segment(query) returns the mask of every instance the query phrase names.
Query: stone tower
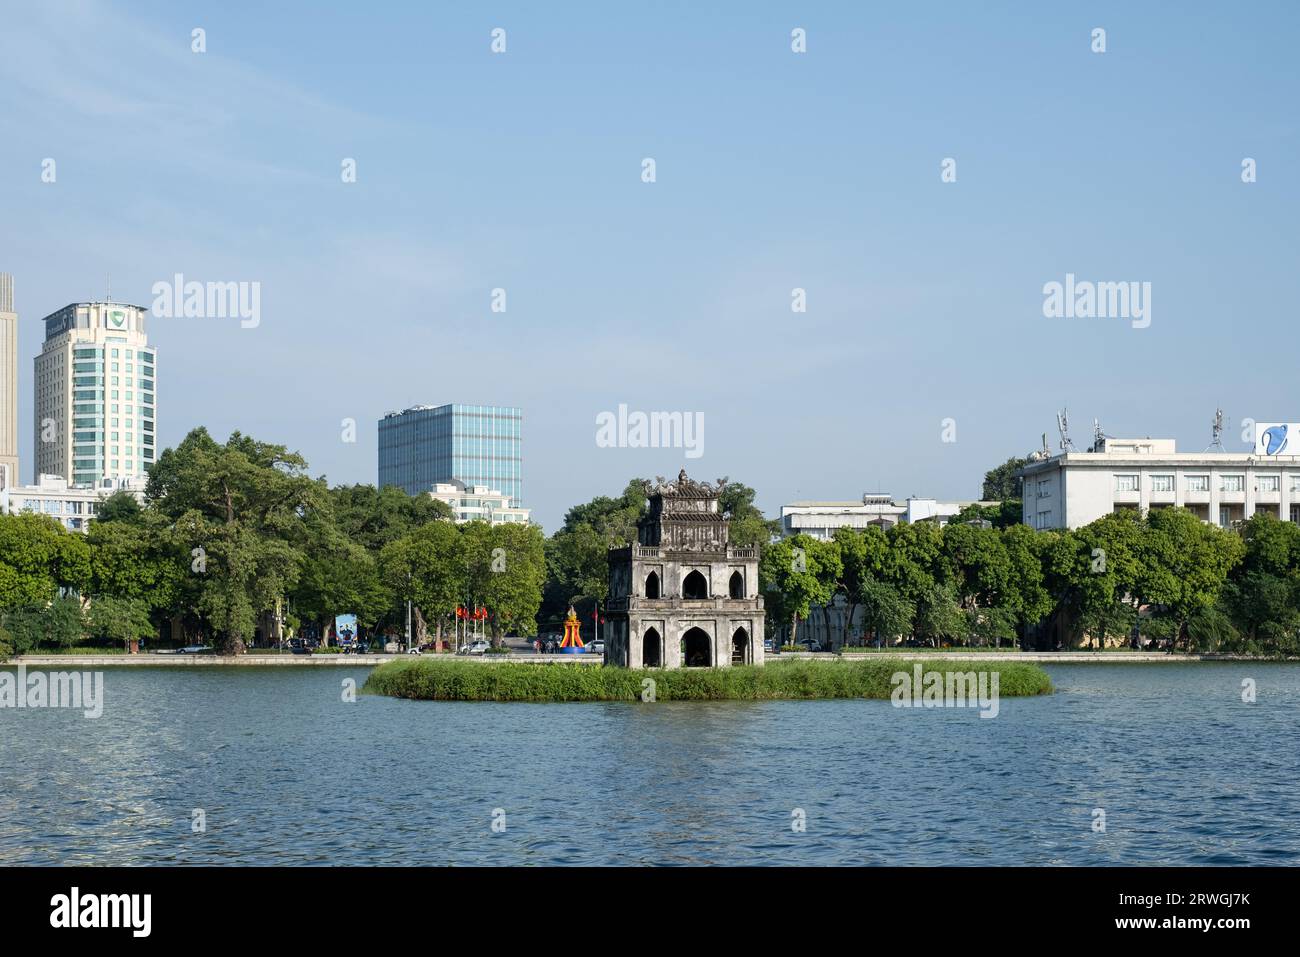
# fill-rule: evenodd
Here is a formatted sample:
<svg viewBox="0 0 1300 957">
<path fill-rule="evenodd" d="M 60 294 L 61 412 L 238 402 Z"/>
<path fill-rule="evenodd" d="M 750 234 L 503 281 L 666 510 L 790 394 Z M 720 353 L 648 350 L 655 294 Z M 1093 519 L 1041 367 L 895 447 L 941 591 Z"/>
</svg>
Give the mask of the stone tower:
<svg viewBox="0 0 1300 957">
<path fill-rule="evenodd" d="M 646 483 L 649 514 L 638 523 L 638 543 L 609 551 L 606 662 L 630 668 L 723 666 L 763 663 L 764 603 L 758 592 L 759 547 L 736 547 L 729 543 L 729 527 L 717 504 L 726 478 L 714 485 L 690 480 L 683 469 L 675 483 Z"/>
</svg>

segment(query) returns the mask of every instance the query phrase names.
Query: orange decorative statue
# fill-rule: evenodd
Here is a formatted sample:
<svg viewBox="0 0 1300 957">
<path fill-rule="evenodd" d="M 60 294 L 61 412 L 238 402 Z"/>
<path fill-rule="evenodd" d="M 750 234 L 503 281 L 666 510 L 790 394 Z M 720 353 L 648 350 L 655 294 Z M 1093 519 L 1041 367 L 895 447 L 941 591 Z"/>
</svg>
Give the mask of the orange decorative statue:
<svg viewBox="0 0 1300 957">
<path fill-rule="evenodd" d="M 580 622 L 573 607 L 571 605 L 564 626 L 565 630 L 560 646 L 562 653 L 581 653 L 585 650 L 580 635 Z"/>
</svg>

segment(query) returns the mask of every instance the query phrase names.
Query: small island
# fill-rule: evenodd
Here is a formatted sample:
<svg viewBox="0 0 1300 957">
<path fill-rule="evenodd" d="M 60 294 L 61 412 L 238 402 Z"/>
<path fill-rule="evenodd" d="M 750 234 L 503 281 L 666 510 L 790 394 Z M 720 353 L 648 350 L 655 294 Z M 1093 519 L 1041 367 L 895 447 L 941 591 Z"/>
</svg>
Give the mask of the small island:
<svg viewBox="0 0 1300 957">
<path fill-rule="evenodd" d="M 831 699 L 898 699 L 902 694 L 921 707 L 922 695 L 937 686 L 940 699 L 953 685 L 966 689 L 973 700 L 976 689 L 994 688 L 994 696 L 1018 697 L 1051 694 L 1054 690 L 1048 674 L 1036 664 L 1013 662 L 906 661 L 890 658 L 856 661 L 791 660 L 728 667 L 643 669 L 504 661 L 485 663 L 435 657 L 392 661 L 374 669 L 362 689 L 364 693 L 419 700 L 527 702 L 786 700 Z"/>
</svg>

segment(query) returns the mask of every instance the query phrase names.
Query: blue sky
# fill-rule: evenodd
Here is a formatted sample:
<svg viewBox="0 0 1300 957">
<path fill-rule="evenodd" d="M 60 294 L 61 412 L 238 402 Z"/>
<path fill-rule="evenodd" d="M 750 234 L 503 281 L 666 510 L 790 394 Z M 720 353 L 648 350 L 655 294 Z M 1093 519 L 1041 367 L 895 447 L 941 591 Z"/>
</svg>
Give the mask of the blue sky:
<svg viewBox="0 0 1300 957">
<path fill-rule="evenodd" d="M 1173 436 L 1184 451 L 1204 448 L 1216 404 L 1231 421 L 1300 419 L 1294 384 L 1298 125 L 1297 4 L 759 4 L 230 4 L 55 2 L 6 7 L 0 42 L 0 270 L 14 273 L 19 319 L 23 477 L 32 471 L 31 375 L 44 315 L 72 301 L 102 297 L 109 274 L 114 298 L 149 306 L 156 280 L 260 281 L 262 321 L 254 330 L 224 319 L 154 319 L 161 441 L 170 446 L 199 423 L 221 438 L 236 429 L 298 449 L 330 482 L 376 481 L 376 419 L 413 403 L 493 403 L 524 408 L 524 498 L 549 532 L 572 504 L 618 490 L 634 474 L 726 475 L 756 487 L 769 514 L 793 498 L 856 498 L 864 491 L 974 498 L 987 467 L 1034 448 L 1066 404 L 1079 441 L 1097 416 L 1110 434 Z M 1152 283 L 1152 323 L 1044 318 L 1042 286 L 1070 272 L 1082 279 Z M 595 417 L 619 407 L 704 413 L 704 457 L 687 461 L 680 450 L 597 448 Z M 792 28 L 807 29 L 808 53 L 790 52 Z M 807 289 L 808 312 L 791 313 L 791 288 Z M 492 288 L 507 289 L 507 313 L 489 311 Z M 507 53 L 489 52 L 492 28 L 506 29 Z M 957 159 L 957 183 L 939 181 L 943 158 Z M 1257 160 L 1258 182 L 1241 183 L 1242 158 Z M 192 28 L 206 29 L 207 53 L 191 53 Z M 357 160 L 357 183 L 340 182 L 344 157 Z M 40 182 L 44 158 L 57 160 L 57 183 Z M 357 419 L 357 442 L 342 442 L 340 421 Z M 1107 52 L 1091 52 L 1092 28 L 1106 29 Z M 642 158 L 656 159 L 657 182 L 641 182 Z M 956 419 L 956 443 L 940 441 L 943 419 Z"/>
</svg>

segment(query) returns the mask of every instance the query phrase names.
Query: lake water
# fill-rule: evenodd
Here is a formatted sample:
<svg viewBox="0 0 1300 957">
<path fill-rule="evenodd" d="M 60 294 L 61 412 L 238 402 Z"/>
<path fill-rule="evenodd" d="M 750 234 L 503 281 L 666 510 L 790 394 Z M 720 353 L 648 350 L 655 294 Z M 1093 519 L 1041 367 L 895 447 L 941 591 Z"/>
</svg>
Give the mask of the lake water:
<svg viewBox="0 0 1300 957">
<path fill-rule="evenodd" d="M 1059 692 L 1049 698 L 1003 698 L 998 718 L 982 720 L 974 709 L 905 710 L 877 701 L 529 705 L 400 701 L 371 695 L 344 702 L 342 680 L 363 682 L 369 668 L 106 668 L 104 716 L 92 721 L 73 711 L 0 709 L 0 864 L 889 864 L 1300 864 L 1300 665 L 1252 663 L 1048 666 Z M 1257 682 L 1257 704 L 1241 702 L 1242 679 Z M 203 809 L 207 829 L 192 831 L 193 809 Z M 1105 810 L 1105 832 L 1092 828 L 1097 808 Z"/>
</svg>

